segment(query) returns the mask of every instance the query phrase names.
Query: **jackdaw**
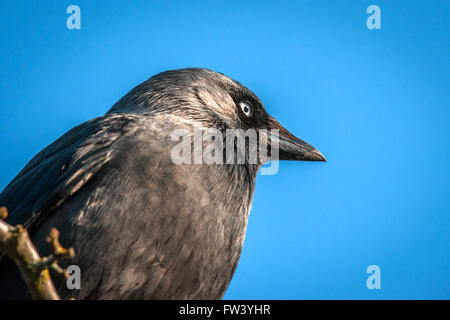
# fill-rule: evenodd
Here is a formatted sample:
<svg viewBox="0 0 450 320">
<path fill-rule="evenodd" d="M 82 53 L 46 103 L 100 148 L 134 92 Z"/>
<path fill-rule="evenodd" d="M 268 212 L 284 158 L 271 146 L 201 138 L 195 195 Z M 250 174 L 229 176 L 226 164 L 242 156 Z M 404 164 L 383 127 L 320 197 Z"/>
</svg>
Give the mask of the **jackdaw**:
<svg viewBox="0 0 450 320">
<path fill-rule="evenodd" d="M 42 256 L 50 254 L 45 238 L 52 227 L 59 228 L 61 244 L 75 248 L 75 259 L 63 265 L 75 264 L 81 268 L 81 290 L 68 290 L 65 280 L 54 277 L 55 285 L 62 298 L 91 299 L 222 299 L 235 271 L 242 249 L 258 169 L 271 157 L 258 157 L 256 163 L 251 163 L 246 156 L 244 163 L 182 164 L 173 163 L 172 151 L 179 141 L 173 141 L 171 135 L 175 130 L 184 129 L 191 134 L 193 123 L 201 123 L 201 130 L 213 128 L 222 132 L 229 129 L 254 129 L 260 136 L 263 129 L 279 129 L 278 150 L 280 160 L 326 161 L 323 155 L 313 147 L 290 133 L 266 112 L 260 99 L 246 87 L 222 74 L 206 69 L 190 68 L 163 72 L 138 85 L 116 103 L 105 115 L 86 122 L 72 129 L 37 154 L 0 194 L 0 205 L 8 208 L 10 214 L 7 223 L 24 225 Z M 19 299 L 30 297 L 18 270 L 9 258 L 3 257 L 0 263 L 0 298 Z M 253 153 L 246 142 L 244 149 Z"/>
</svg>

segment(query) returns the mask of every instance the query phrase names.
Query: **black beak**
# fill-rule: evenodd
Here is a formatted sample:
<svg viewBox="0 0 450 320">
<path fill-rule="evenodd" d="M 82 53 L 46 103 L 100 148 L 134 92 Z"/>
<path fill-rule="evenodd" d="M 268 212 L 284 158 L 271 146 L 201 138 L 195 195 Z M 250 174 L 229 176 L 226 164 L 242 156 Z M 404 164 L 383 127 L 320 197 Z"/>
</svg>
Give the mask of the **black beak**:
<svg viewBox="0 0 450 320">
<path fill-rule="evenodd" d="M 279 152 L 278 159 L 281 160 L 306 161 L 321 161 L 326 162 L 325 158 L 321 152 L 311 145 L 300 139 L 296 137 L 292 134 L 286 129 L 276 120 L 270 116 L 269 121 L 269 125 L 270 129 L 279 129 Z"/>
</svg>

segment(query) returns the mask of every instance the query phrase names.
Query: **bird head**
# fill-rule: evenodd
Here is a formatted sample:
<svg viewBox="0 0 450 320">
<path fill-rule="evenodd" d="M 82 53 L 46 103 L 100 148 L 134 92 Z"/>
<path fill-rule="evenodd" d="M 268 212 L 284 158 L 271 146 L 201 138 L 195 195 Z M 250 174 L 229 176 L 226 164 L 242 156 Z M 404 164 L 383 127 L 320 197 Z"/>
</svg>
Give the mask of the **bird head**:
<svg viewBox="0 0 450 320">
<path fill-rule="evenodd" d="M 277 159 L 282 160 L 307 161 L 326 161 L 324 156 L 316 148 L 292 134 L 274 118 L 267 113 L 261 100 L 251 91 L 239 83 L 220 73 L 211 70 L 198 68 L 190 68 L 166 71 L 156 75 L 134 88 L 111 108 L 107 113 L 131 113 L 145 115 L 162 115 L 182 123 L 201 123 L 204 128 L 212 128 L 223 131 L 231 129 L 255 130 L 260 138 L 267 139 L 269 150 L 274 141 L 266 132 L 270 130 L 276 130 L 279 134 L 277 138 Z M 260 161 L 259 165 L 272 159 L 270 155 Z M 276 154 L 269 151 L 269 154 Z"/>
</svg>

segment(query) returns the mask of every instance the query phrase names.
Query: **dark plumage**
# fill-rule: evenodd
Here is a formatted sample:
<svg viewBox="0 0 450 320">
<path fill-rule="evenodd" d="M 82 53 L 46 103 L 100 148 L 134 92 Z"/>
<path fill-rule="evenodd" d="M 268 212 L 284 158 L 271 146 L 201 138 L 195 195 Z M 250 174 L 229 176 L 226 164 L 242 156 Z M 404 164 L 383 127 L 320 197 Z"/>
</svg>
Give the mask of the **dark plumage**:
<svg viewBox="0 0 450 320">
<path fill-rule="evenodd" d="M 170 159 L 171 149 L 177 142 L 171 141 L 170 134 L 174 129 L 185 128 L 191 129 L 193 121 L 201 121 L 203 126 L 225 130 L 229 128 L 278 128 L 280 132 L 280 160 L 324 160 L 323 156 L 311 146 L 296 138 L 266 113 L 261 102 L 250 90 L 221 74 L 205 69 L 181 69 L 158 74 L 136 87 L 113 106 L 106 115 L 86 122 L 74 128 L 36 155 L 5 189 L 0 195 L 0 206 L 6 206 L 10 210 L 9 224 L 24 224 L 29 230 L 33 240 L 42 255 L 49 254 L 45 239 L 51 227 L 61 230 L 61 244 L 75 248 L 76 258 L 66 264 L 78 264 L 82 270 L 81 290 L 67 290 L 64 281 L 54 276 L 57 289 L 64 298 L 73 297 L 80 299 L 218 299 L 223 297 L 236 268 L 243 243 L 253 193 L 256 174 L 263 161 L 253 164 L 175 165 Z M 25 298 L 29 296 L 18 271 L 8 258 L 3 257 L 0 263 L 0 298 Z M 252 106 L 253 114 L 247 118 L 238 106 L 244 100 Z"/>
</svg>

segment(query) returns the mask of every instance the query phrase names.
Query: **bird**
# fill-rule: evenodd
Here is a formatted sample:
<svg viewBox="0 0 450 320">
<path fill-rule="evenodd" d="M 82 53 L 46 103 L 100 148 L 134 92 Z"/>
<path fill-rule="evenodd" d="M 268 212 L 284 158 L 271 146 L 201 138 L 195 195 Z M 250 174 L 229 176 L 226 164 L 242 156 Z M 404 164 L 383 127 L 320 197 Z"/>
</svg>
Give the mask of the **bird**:
<svg viewBox="0 0 450 320">
<path fill-rule="evenodd" d="M 263 136 L 263 130 L 278 130 L 278 160 L 326 161 L 322 153 L 309 144 L 293 135 L 268 113 L 260 99 L 245 86 L 221 73 L 202 68 L 186 68 L 161 72 L 135 87 L 112 106 L 106 114 L 76 126 L 38 153 L 6 187 L 0 195 L 0 206 L 7 207 L 10 213 L 7 222 L 14 225 L 23 224 L 42 257 L 48 255 L 50 250 L 45 240 L 51 228 L 59 229 L 61 244 L 75 248 L 75 259 L 65 263 L 79 266 L 81 273 L 81 289 L 69 290 L 64 279 L 54 278 L 56 288 L 63 299 L 222 299 L 237 267 L 244 241 L 258 170 L 272 158 L 259 157 L 253 164 L 246 157 L 244 163 L 178 164 L 173 161 L 172 149 L 180 141 L 173 141 L 170 133 L 183 128 L 191 136 L 194 123 L 201 123 L 200 131 L 210 128 L 222 132 L 235 129 L 252 130 Z M 5 256 L 0 260 L 0 299 L 29 299 L 30 295 L 18 270 L 10 259 Z M 267 139 L 269 147 L 277 140 Z"/>
</svg>

